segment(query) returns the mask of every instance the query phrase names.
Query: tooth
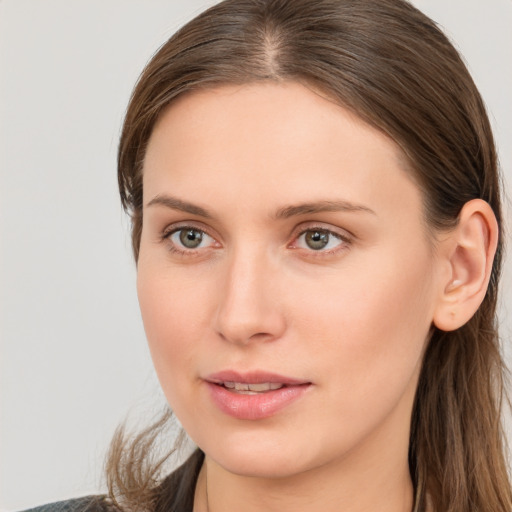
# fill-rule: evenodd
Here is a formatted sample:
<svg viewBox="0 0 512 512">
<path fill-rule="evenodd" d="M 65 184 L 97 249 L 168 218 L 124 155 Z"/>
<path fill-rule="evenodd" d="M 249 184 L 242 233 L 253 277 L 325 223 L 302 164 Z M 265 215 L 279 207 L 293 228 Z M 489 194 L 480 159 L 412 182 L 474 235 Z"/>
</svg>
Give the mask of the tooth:
<svg viewBox="0 0 512 512">
<path fill-rule="evenodd" d="M 255 392 L 260 392 L 267 391 L 270 389 L 268 383 L 260 383 L 256 384 L 249 384 L 249 390 Z"/>
<path fill-rule="evenodd" d="M 255 392 L 264 392 L 272 390 L 276 390 L 282 388 L 284 385 L 280 383 L 256 383 L 252 384 L 249 384 L 249 390 Z"/>
<path fill-rule="evenodd" d="M 276 390 L 285 386 L 281 383 L 242 383 L 227 381 L 222 383 L 226 389 L 233 390 L 240 393 L 247 394 L 253 394 L 265 392 L 272 390 Z"/>
</svg>

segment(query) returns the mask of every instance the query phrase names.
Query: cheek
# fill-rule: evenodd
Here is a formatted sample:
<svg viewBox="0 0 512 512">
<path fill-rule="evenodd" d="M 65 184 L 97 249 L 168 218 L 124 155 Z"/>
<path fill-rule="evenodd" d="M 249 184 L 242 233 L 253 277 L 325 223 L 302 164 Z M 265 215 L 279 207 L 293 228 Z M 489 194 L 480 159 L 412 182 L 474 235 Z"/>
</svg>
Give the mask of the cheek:
<svg viewBox="0 0 512 512">
<path fill-rule="evenodd" d="M 180 279 L 180 275 L 160 265 L 152 265 L 141 258 L 138 265 L 137 290 L 143 322 L 154 366 L 167 399 L 173 408 L 179 409 L 176 403 L 176 397 L 188 392 L 185 383 L 190 382 L 190 375 L 194 376 L 197 369 L 194 365 L 204 348 L 202 342 L 205 338 L 205 328 L 208 324 L 206 318 L 209 307 L 205 300 L 210 294 L 206 291 L 207 283 L 202 282 L 202 289 L 198 290 L 198 280 L 192 286 Z"/>
</svg>

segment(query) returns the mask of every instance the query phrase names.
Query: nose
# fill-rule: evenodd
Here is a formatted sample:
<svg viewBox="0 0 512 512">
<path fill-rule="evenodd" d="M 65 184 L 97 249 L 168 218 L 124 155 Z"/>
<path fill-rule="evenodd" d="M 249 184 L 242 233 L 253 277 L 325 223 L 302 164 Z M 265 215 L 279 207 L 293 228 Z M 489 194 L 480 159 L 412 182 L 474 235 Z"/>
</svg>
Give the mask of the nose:
<svg viewBox="0 0 512 512">
<path fill-rule="evenodd" d="M 286 322 L 284 313 L 282 309 L 278 287 L 280 271 L 277 264 L 264 254 L 250 254 L 244 253 L 234 254 L 226 264 L 223 287 L 216 317 L 216 329 L 219 336 L 229 342 L 241 345 L 252 343 L 256 341 L 271 341 L 276 340 L 282 336 L 286 328 Z"/>
</svg>

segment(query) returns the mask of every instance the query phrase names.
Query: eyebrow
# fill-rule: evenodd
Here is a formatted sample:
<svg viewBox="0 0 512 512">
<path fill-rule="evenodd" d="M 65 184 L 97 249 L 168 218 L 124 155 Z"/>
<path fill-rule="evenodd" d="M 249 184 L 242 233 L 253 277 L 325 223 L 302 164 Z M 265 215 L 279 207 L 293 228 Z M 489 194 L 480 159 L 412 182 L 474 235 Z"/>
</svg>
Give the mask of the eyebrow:
<svg viewBox="0 0 512 512">
<path fill-rule="evenodd" d="M 371 209 L 363 205 L 353 203 L 343 200 L 323 200 L 319 201 L 287 206 L 279 209 L 274 216 L 277 219 L 286 219 L 295 216 L 325 212 L 364 212 L 376 215 L 376 213 Z"/>
<path fill-rule="evenodd" d="M 212 218 L 212 215 L 205 209 L 197 205 L 166 195 L 156 195 L 152 200 L 147 203 L 146 208 L 155 205 L 161 205 L 172 209 L 181 211 L 206 218 Z"/>
<path fill-rule="evenodd" d="M 283 219 L 287 219 L 291 217 L 324 212 L 364 212 L 376 215 L 373 210 L 363 205 L 353 203 L 343 200 L 322 200 L 318 201 L 286 206 L 278 209 L 272 217 L 278 220 Z M 165 207 L 210 219 L 214 216 L 204 208 L 189 202 L 167 195 L 157 195 L 147 203 L 146 208 L 157 204 Z"/>
</svg>

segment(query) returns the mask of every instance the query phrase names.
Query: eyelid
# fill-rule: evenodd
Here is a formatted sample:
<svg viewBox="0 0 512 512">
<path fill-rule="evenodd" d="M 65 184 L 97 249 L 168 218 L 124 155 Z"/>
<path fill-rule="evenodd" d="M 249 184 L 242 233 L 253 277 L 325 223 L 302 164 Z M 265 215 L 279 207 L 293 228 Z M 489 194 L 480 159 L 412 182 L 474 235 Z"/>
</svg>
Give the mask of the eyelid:
<svg viewBox="0 0 512 512">
<path fill-rule="evenodd" d="M 307 222 L 302 222 L 294 228 L 291 234 L 291 237 L 297 237 L 305 232 L 315 230 L 315 229 L 331 233 L 339 237 L 344 240 L 351 240 L 355 238 L 354 234 L 345 228 L 338 227 L 332 224 L 319 221 L 309 221 Z"/>
<path fill-rule="evenodd" d="M 185 220 L 183 221 L 173 222 L 167 225 L 162 229 L 161 234 L 162 237 L 168 237 L 172 233 L 178 231 L 182 229 L 193 229 L 204 233 L 217 240 L 219 238 L 217 234 L 213 233 L 213 230 L 199 221 L 189 220 Z"/>
</svg>

